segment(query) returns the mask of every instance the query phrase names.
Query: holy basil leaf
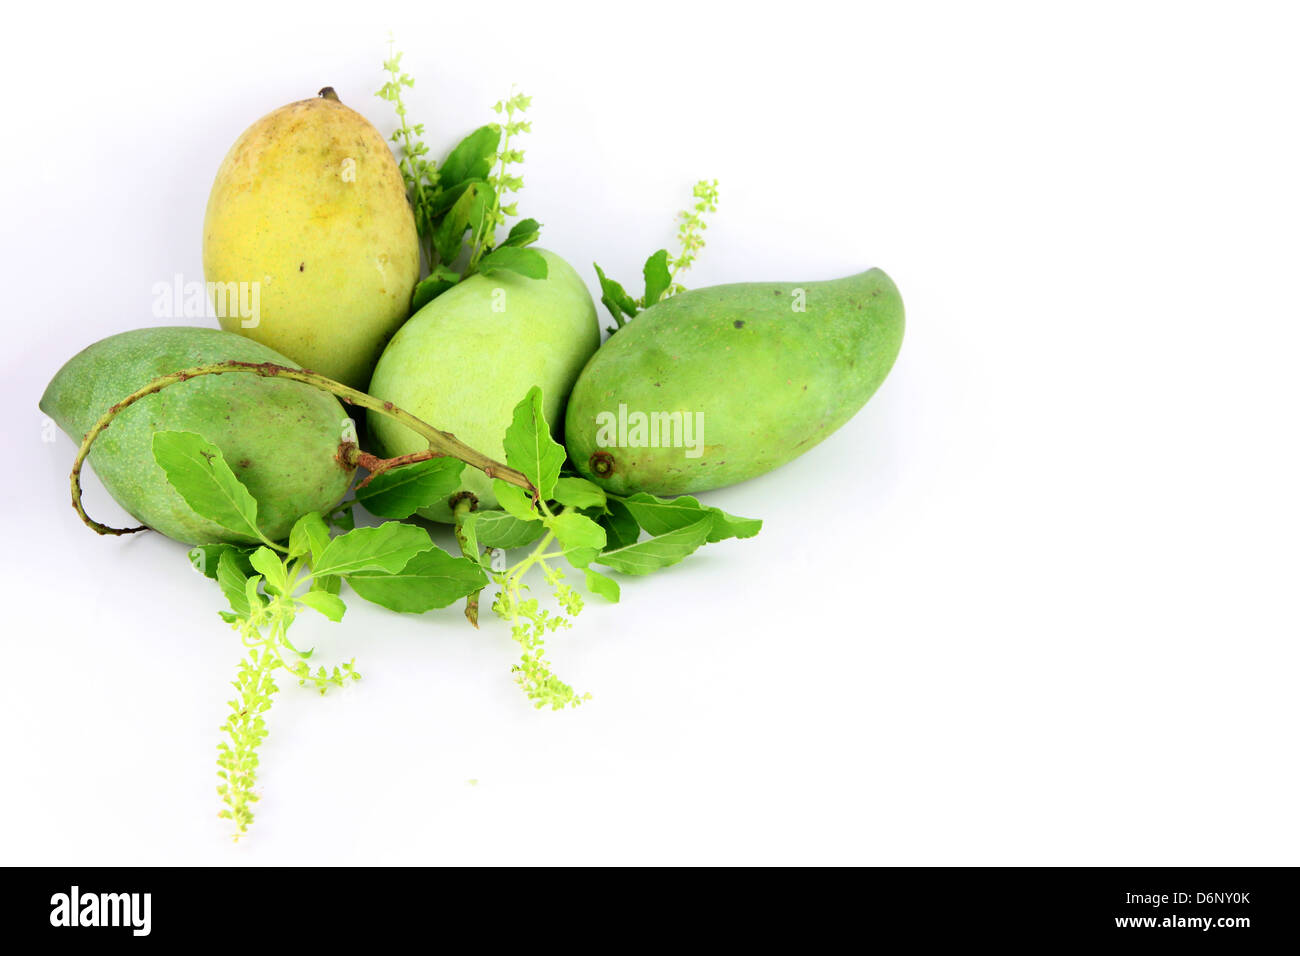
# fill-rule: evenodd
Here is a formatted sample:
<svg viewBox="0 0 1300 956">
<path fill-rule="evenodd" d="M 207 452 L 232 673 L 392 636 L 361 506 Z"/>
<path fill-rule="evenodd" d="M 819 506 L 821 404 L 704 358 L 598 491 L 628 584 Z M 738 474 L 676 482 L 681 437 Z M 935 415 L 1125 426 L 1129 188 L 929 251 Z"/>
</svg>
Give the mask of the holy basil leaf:
<svg viewBox="0 0 1300 956">
<path fill-rule="evenodd" d="M 549 500 L 552 496 L 557 478 L 566 456 L 564 448 L 553 440 L 545 415 L 541 388 L 534 385 L 525 397 L 515 408 L 512 423 L 507 431 L 503 442 L 507 464 L 525 475 L 537 490 L 542 500 Z"/>
<path fill-rule="evenodd" d="M 493 479 L 493 489 L 500 505 L 511 516 L 523 522 L 529 522 L 540 521 L 540 515 L 533 505 L 532 498 L 523 490 L 500 479 Z"/>
<path fill-rule="evenodd" d="M 501 247 L 523 247 L 537 241 L 540 237 L 540 224 L 535 219 L 527 218 L 519 221 L 512 227 L 506 239 L 501 243 Z"/>
<path fill-rule="evenodd" d="M 253 575 L 244 582 L 245 601 L 250 608 L 262 608 L 265 602 L 261 595 L 258 592 L 258 586 L 262 579 L 260 575 Z"/>
<path fill-rule="evenodd" d="M 160 431 L 153 434 L 152 445 L 154 459 L 165 473 L 168 481 L 194 512 L 239 536 L 255 542 L 263 539 L 257 524 L 257 502 L 228 466 L 219 448 L 193 432 Z"/>
<path fill-rule="evenodd" d="M 422 613 L 431 609 L 445 607 L 485 586 L 488 581 L 482 567 L 470 558 L 453 556 L 439 548 L 433 547 L 413 557 L 398 573 L 363 571 L 348 575 L 348 584 L 364 599 L 396 611 L 407 613 Z"/>
<path fill-rule="evenodd" d="M 300 517 L 291 530 L 289 541 L 289 557 L 292 559 L 310 555 L 313 560 L 317 559 L 331 538 L 328 527 L 322 515 L 318 513 L 312 512 Z"/>
<path fill-rule="evenodd" d="M 666 249 L 661 249 L 648 258 L 643 269 L 643 274 L 645 281 L 645 290 L 644 307 L 648 308 L 657 303 L 671 284 L 671 277 L 668 266 L 668 253 Z"/>
<path fill-rule="evenodd" d="M 470 207 L 469 218 L 472 239 L 476 248 L 482 247 L 485 243 L 485 234 L 490 231 L 493 224 L 489 212 L 495 202 L 496 194 L 494 186 L 486 181 L 475 185 L 474 190 L 474 200 Z"/>
<path fill-rule="evenodd" d="M 742 539 L 752 537 L 760 532 L 762 525 L 762 519 L 754 519 L 736 516 L 730 514 L 716 507 L 712 507 L 708 509 L 713 516 L 713 525 L 707 543 L 713 543 L 733 537 Z"/>
<path fill-rule="evenodd" d="M 603 552 L 596 558 L 596 562 L 627 574 L 642 575 L 679 562 L 706 542 L 712 526 L 712 516 L 706 515 L 695 522 L 658 536 L 614 550 Z"/>
<path fill-rule="evenodd" d="M 621 499 L 623 505 L 640 526 L 653 537 L 694 523 L 709 515 L 708 509 L 692 496 L 682 496 L 675 498 L 660 498 L 641 491 Z"/>
<path fill-rule="evenodd" d="M 545 527 L 540 520 L 522 520 L 514 515 L 503 511 L 489 510 L 471 513 L 469 517 L 473 519 L 472 527 L 478 544 L 491 548 L 508 549 L 521 547 L 537 540 L 545 533 Z"/>
<path fill-rule="evenodd" d="M 472 186 L 481 184 L 484 180 L 480 178 L 460 182 L 456 185 L 444 189 L 440 183 L 437 192 L 430 201 L 429 209 L 435 220 L 441 220 L 442 216 L 463 196 L 466 190 Z"/>
<path fill-rule="evenodd" d="M 733 537 L 744 538 L 757 534 L 761 528 L 762 520 L 733 516 L 715 507 L 705 506 L 694 497 L 687 495 L 674 498 L 660 498 L 645 492 L 639 492 L 622 499 L 622 503 L 640 526 L 651 535 L 661 535 L 693 523 L 706 515 L 713 521 L 707 541 L 713 543 Z"/>
<path fill-rule="evenodd" d="M 250 562 L 256 571 L 260 572 L 264 579 L 268 592 L 281 595 L 286 593 L 288 586 L 287 572 L 283 562 L 271 549 L 263 546 L 257 549 L 250 557 Z"/>
<path fill-rule="evenodd" d="M 319 612 L 334 622 L 340 622 L 346 610 L 346 605 L 336 594 L 323 590 L 310 590 L 295 599 L 301 603 Z"/>
<path fill-rule="evenodd" d="M 489 173 L 500 143 L 501 129 L 493 123 L 481 127 L 468 134 L 450 153 L 438 169 L 439 185 L 448 190 L 468 179 L 485 179 Z"/>
<path fill-rule="evenodd" d="M 593 263 L 599 279 L 602 291 L 601 300 L 617 323 L 617 327 L 621 328 L 625 324 L 623 316 L 630 318 L 636 317 L 638 311 L 636 303 L 618 282 L 608 278 L 597 264 Z"/>
<path fill-rule="evenodd" d="M 400 466 L 377 474 L 364 486 L 356 489 L 356 499 L 371 513 L 381 517 L 399 519 L 410 517 L 420 508 L 430 506 L 448 497 L 460 486 L 464 462 L 451 457 L 439 457 Z"/>
<path fill-rule="evenodd" d="M 603 549 L 606 544 L 606 535 L 604 529 L 595 521 L 574 510 L 566 510 L 547 523 L 549 527 L 564 549 Z"/>
<path fill-rule="evenodd" d="M 193 547 L 187 554 L 194 568 L 207 577 L 215 580 L 217 576 L 218 562 L 223 554 L 230 553 L 238 568 L 246 575 L 252 573 L 252 566 L 247 560 L 253 549 L 229 544 L 217 543 Z"/>
<path fill-rule="evenodd" d="M 510 271 L 534 279 L 545 279 L 548 274 L 548 266 L 544 257 L 536 250 L 503 245 L 481 259 L 478 264 L 478 272 L 485 275 L 500 271 Z"/>
<path fill-rule="evenodd" d="M 337 595 L 341 589 L 342 578 L 336 575 L 313 575 L 310 590 L 315 591 L 322 591 Z"/>
<path fill-rule="evenodd" d="M 607 549 L 614 550 L 636 543 L 640 536 L 640 528 L 636 520 L 619 499 L 610 497 L 606 500 L 607 513 L 597 519 L 607 533 Z"/>
<path fill-rule="evenodd" d="M 614 603 L 619 602 L 621 589 L 617 581 L 589 568 L 584 568 L 585 582 L 588 590 Z"/>
<path fill-rule="evenodd" d="M 579 508 L 587 508 L 598 507 L 603 509 L 606 503 L 606 494 L 601 488 L 589 480 L 578 477 L 565 476 L 558 479 L 555 484 L 552 495 L 554 499 L 566 507 Z"/>
<path fill-rule="evenodd" d="M 312 569 L 315 575 L 351 575 L 364 571 L 380 571 L 394 574 L 402 570 L 414 556 L 435 547 L 427 531 L 415 526 L 393 522 L 386 522 L 380 526 L 359 528 L 331 540 Z"/>
<path fill-rule="evenodd" d="M 579 546 L 566 549 L 561 553 L 564 559 L 575 568 L 584 570 L 600 555 L 600 549 L 596 547 Z"/>
<path fill-rule="evenodd" d="M 239 566 L 239 560 L 230 552 L 223 552 L 218 561 L 216 579 L 227 599 L 234 613 L 241 618 L 247 618 L 251 612 L 251 606 L 247 597 L 246 586 L 249 577 Z"/>
<path fill-rule="evenodd" d="M 433 269 L 430 274 L 420 281 L 413 290 L 410 310 L 413 315 L 434 299 L 458 283 L 461 278 L 461 274 L 447 268 L 441 264 L 437 264 Z"/>
<path fill-rule="evenodd" d="M 473 221 L 473 213 L 478 196 L 484 185 L 480 183 L 471 183 L 442 218 L 434 234 L 434 243 L 440 259 L 446 263 L 454 262 L 460 253 L 466 231 L 471 228 Z"/>
</svg>

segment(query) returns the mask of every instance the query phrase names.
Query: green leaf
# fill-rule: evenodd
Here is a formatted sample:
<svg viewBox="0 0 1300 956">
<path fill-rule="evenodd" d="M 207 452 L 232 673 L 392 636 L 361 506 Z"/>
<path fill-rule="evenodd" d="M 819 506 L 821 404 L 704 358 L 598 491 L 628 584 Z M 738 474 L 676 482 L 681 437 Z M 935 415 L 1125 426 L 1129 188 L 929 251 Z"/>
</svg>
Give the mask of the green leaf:
<svg viewBox="0 0 1300 956">
<path fill-rule="evenodd" d="M 346 610 L 346 605 L 336 594 L 323 590 L 310 590 L 295 599 L 301 603 L 319 612 L 334 622 L 340 622 Z"/>
<path fill-rule="evenodd" d="M 247 574 L 239 567 L 239 561 L 232 552 L 223 552 L 219 557 L 216 575 L 216 579 L 235 614 L 242 618 L 247 618 L 251 612 L 251 606 L 246 595 Z"/>
<path fill-rule="evenodd" d="M 235 534 L 253 541 L 261 541 L 262 537 L 257 521 L 257 502 L 228 466 L 219 448 L 195 433 L 175 431 L 154 432 L 152 443 L 153 458 L 164 471 L 168 481 L 194 512 Z"/>
<path fill-rule="evenodd" d="M 713 543 L 733 537 L 742 539 L 752 537 L 758 534 L 762 526 L 762 519 L 754 519 L 735 516 L 715 507 L 708 508 L 714 519 L 708 542 Z"/>
<path fill-rule="evenodd" d="M 602 291 L 601 300 L 615 320 L 620 329 L 624 324 L 624 314 L 629 318 L 635 317 L 638 311 L 635 301 L 630 297 L 619 283 L 614 280 L 608 278 L 597 264 L 593 263 L 599 279 Z"/>
<path fill-rule="evenodd" d="M 674 498 L 660 498 L 645 492 L 639 492 L 622 499 L 623 504 L 638 524 L 650 534 L 657 536 L 688 525 L 708 514 L 712 522 L 707 542 L 713 543 L 733 537 L 744 538 L 757 534 L 761 528 L 762 520 L 734 516 L 714 507 L 705 506 L 692 496 L 681 496 Z"/>
<path fill-rule="evenodd" d="M 438 457 L 405 465 L 377 474 L 363 487 L 358 487 L 355 494 L 358 501 L 371 513 L 381 517 L 399 519 L 410 517 L 420 508 L 428 507 L 446 498 L 459 488 L 465 463 L 452 457 Z"/>
<path fill-rule="evenodd" d="M 485 179 L 489 174 L 499 146 L 501 134 L 499 127 L 489 123 L 468 134 L 451 152 L 438 169 L 439 184 L 448 189 L 470 179 Z"/>
<path fill-rule="evenodd" d="M 658 302 L 671 283 L 671 278 L 668 265 L 668 250 L 660 249 L 647 259 L 643 271 L 645 282 L 645 292 L 644 305 L 647 309 Z"/>
<path fill-rule="evenodd" d="M 607 513 L 599 518 L 598 522 L 605 528 L 607 536 L 607 549 L 615 550 L 637 542 L 640 536 L 640 528 L 635 519 L 618 498 L 611 497 L 607 499 Z"/>
<path fill-rule="evenodd" d="M 493 479 L 493 489 L 499 503 L 506 512 L 513 517 L 523 522 L 530 522 L 539 521 L 541 516 L 535 508 L 531 497 L 524 491 L 517 486 L 508 483 L 500 479 Z"/>
<path fill-rule="evenodd" d="M 606 544 L 606 535 L 604 529 L 595 521 L 574 510 L 566 510 L 547 523 L 549 527 L 564 549 L 603 549 Z"/>
<path fill-rule="evenodd" d="M 490 548 L 509 549 L 523 546 L 538 540 L 545 532 L 545 525 L 539 520 L 523 520 L 504 511 L 487 510 L 470 513 L 473 520 L 472 526 L 477 543 Z"/>
<path fill-rule="evenodd" d="M 486 236 L 491 233 L 495 223 L 491 212 L 494 208 L 496 201 L 496 189 L 490 181 L 474 186 L 474 200 L 470 207 L 469 213 L 472 241 L 476 250 L 486 245 Z"/>
<path fill-rule="evenodd" d="M 532 279 L 545 279 L 548 274 L 548 266 L 544 257 L 536 250 L 503 245 L 481 259 L 478 264 L 478 272 L 485 275 L 500 271 L 510 271 Z"/>
<path fill-rule="evenodd" d="M 417 527 L 396 522 L 386 522 L 380 526 L 359 528 L 333 539 L 325 549 L 313 570 L 316 575 L 350 575 L 363 571 L 400 572 L 415 555 L 434 547 L 427 531 Z"/>
<path fill-rule="evenodd" d="M 655 537 L 600 554 L 596 562 L 627 574 L 640 575 L 677 563 L 697 549 L 706 542 L 712 528 L 712 516 L 706 515 L 695 522 Z"/>
<path fill-rule="evenodd" d="M 255 570 L 260 572 L 265 581 L 268 591 L 281 595 L 287 594 L 288 586 L 287 570 L 282 560 L 269 548 L 264 546 L 257 549 L 250 557 L 250 562 Z"/>
<path fill-rule="evenodd" d="M 471 183 L 464 191 L 442 218 L 434 233 L 434 243 L 440 259 L 445 263 L 455 262 L 460 253 L 466 231 L 470 229 L 473 221 L 473 213 L 480 192 L 485 186 L 481 183 Z"/>
<path fill-rule="evenodd" d="M 345 531 L 349 531 L 355 528 L 355 519 L 353 507 L 350 504 L 346 507 L 337 509 L 328 515 L 329 523 L 333 526 Z"/>
<path fill-rule="evenodd" d="M 447 268 L 441 264 L 437 264 L 432 270 L 428 276 L 418 282 L 413 291 L 410 309 L 412 315 L 417 312 L 434 299 L 458 283 L 461 278 L 460 274 Z"/>
<path fill-rule="evenodd" d="M 617 581 L 590 568 L 584 568 L 585 581 L 588 590 L 614 603 L 619 602 L 621 590 Z"/>
<path fill-rule="evenodd" d="M 562 552 L 564 559 L 575 568 L 585 570 L 591 562 L 597 559 L 600 553 L 600 548 L 579 546 L 567 549 Z"/>
<path fill-rule="evenodd" d="M 289 539 L 289 558 L 294 559 L 309 555 L 315 560 L 329 543 L 330 535 L 328 527 L 322 515 L 318 513 L 312 512 L 299 518 L 292 528 Z"/>
<path fill-rule="evenodd" d="M 506 239 L 501 243 L 501 247 L 523 247 L 531 244 L 540 238 L 540 223 L 530 217 L 519 221 L 512 227 Z"/>
<path fill-rule="evenodd" d="M 558 479 L 555 484 L 552 497 L 561 504 L 567 507 L 577 508 L 606 507 L 606 494 L 599 486 L 584 478 L 566 476 Z"/>
<path fill-rule="evenodd" d="M 348 584 L 364 599 L 396 611 L 407 613 L 422 613 L 431 609 L 445 607 L 485 586 L 488 580 L 479 564 L 470 558 L 453 556 L 439 548 L 433 547 L 413 557 L 398 573 L 358 572 L 347 576 Z"/>
<path fill-rule="evenodd" d="M 217 576 L 218 563 L 223 553 L 230 553 L 241 571 L 246 575 L 252 573 L 252 566 L 247 560 L 253 549 L 246 547 L 222 543 L 195 546 L 188 553 L 192 566 L 207 577 L 215 580 Z"/>
<path fill-rule="evenodd" d="M 621 499 L 623 505 L 642 528 L 654 537 L 696 522 L 708 515 L 708 509 L 692 496 L 681 496 L 677 498 L 659 498 L 647 493 L 639 492 Z"/>
<path fill-rule="evenodd" d="M 460 183 L 454 186 L 445 188 L 440 184 L 437 188 L 437 193 L 430 198 L 429 212 L 439 220 L 464 194 L 467 189 L 483 183 L 483 179 L 475 179 Z"/>
<path fill-rule="evenodd" d="M 548 500 L 552 497 L 556 481 L 566 456 L 564 448 L 553 440 L 545 416 L 541 387 L 533 386 L 525 397 L 515 408 L 512 422 L 505 435 L 503 443 L 508 465 L 524 474 L 538 491 L 541 500 Z"/>
<path fill-rule="evenodd" d="M 261 608 L 264 602 L 261 596 L 258 592 L 258 586 L 262 579 L 260 575 L 254 575 L 246 579 L 244 583 L 245 600 L 250 608 Z"/>
<path fill-rule="evenodd" d="M 315 591 L 322 591 L 337 595 L 341 589 L 342 578 L 336 575 L 323 575 L 321 576 L 313 576 L 310 590 Z"/>
</svg>

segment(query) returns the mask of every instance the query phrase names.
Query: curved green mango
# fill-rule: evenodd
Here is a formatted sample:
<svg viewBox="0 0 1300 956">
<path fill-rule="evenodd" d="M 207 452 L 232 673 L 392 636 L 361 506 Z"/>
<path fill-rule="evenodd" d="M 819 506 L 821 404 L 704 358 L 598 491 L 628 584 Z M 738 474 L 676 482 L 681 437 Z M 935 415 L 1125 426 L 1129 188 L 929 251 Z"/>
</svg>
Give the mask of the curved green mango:
<svg viewBox="0 0 1300 956">
<path fill-rule="evenodd" d="M 153 433 L 165 430 L 195 432 L 220 449 L 228 465 L 257 500 L 259 525 L 271 540 L 284 540 L 298 516 L 334 506 L 347 491 L 354 469 L 336 458 L 350 421 L 341 404 L 330 394 L 303 384 L 247 374 L 205 376 L 166 387 L 124 409 L 96 439 L 87 460 L 114 499 L 139 522 L 179 541 L 192 544 L 248 541 L 193 512 L 168 481 L 151 454 Z M 212 329 L 166 326 L 120 333 L 95 343 L 69 360 L 51 381 L 38 404 L 77 444 L 108 408 L 157 377 L 191 367 L 223 361 L 269 362 L 298 367 L 277 352 L 240 335 Z"/>
<path fill-rule="evenodd" d="M 718 488 L 766 473 L 807 451 L 848 421 L 881 385 L 899 353 L 904 329 L 904 308 L 897 288 L 884 272 L 874 269 L 845 278 L 824 282 L 728 284 L 685 292 L 660 302 L 631 320 L 596 353 L 578 379 L 567 407 L 565 438 L 569 456 L 579 472 L 613 493 L 687 494 Z"/>
</svg>

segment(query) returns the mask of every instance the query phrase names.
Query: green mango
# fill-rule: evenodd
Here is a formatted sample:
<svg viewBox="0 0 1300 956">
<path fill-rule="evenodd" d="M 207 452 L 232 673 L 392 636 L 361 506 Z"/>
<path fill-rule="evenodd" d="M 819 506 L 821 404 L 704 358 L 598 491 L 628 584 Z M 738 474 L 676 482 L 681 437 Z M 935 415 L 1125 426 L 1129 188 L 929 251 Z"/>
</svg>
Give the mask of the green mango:
<svg viewBox="0 0 1300 956">
<path fill-rule="evenodd" d="M 492 458 L 504 460 L 503 437 L 512 420 L 513 409 L 534 384 L 542 388 L 547 419 L 557 431 L 565 399 L 585 362 L 599 347 L 600 331 L 594 303 L 583 281 L 568 263 L 550 251 L 539 250 L 548 263 L 548 276 L 534 280 L 509 271 L 470 277 L 434 299 L 400 329 L 381 356 L 371 381 L 370 393 L 418 416 Z M 369 430 L 381 453 L 390 457 L 426 449 L 427 441 L 392 419 L 372 412 L 368 416 Z M 497 507 L 491 481 L 478 470 L 464 470 L 462 488 L 476 495 L 480 509 Z M 451 512 L 445 500 L 419 512 L 432 520 L 451 521 Z"/>
<path fill-rule="evenodd" d="M 330 394 L 299 383 L 242 373 L 201 377 L 172 385 L 127 407 L 96 440 L 87 459 L 112 497 L 141 523 L 179 541 L 192 544 L 247 541 L 193 512 L 170 484 L 152 456 L 152 434 L 164 430 L 195 432 L 220 449 L 227 463 L 258 502 L 259 525 L 271 540 L 284 540 L 298 516 L 334 506 L 345 494 L 355 469 L 336 458 L 352 424 L 340 403 Z M 108 408 L 157 377 L 191 367 L 223 361 L 270 362 L 293 366 L 284 356 L 247 338 L 211 328 L 162 327 L 120 333 L 95 343 L 69 360 L 51 381 L 38 404 L 77 444 Z"/>
<path fill-rule="evenodd" d="M 807 451 L 848 421 L 881 385 L 899 353 L 904 329 L 904 308 L 897 288 L 884 272 L 874 269 L 845 278 L 824 282 L 730 284 L 689 291 L 661 301 L 631 320 L 596 353 L 577 380 L 567 408 L 565 435 L 569 457 L 579 472 L 613 493 L 687 494 L 718 488 L 766 473 Z"/>
</svg>

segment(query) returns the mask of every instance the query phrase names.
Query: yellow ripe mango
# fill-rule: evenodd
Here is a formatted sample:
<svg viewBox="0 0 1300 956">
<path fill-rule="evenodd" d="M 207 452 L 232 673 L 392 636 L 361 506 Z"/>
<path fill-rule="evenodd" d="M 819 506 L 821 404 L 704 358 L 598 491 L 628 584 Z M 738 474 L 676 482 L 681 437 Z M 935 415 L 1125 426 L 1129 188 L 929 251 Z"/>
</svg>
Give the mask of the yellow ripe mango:
<svg viewBox="0 0 1300 956">
<path fill-rule="evenodd" d="M 208 202 L 204 224 L 203 269 L 222 327 L 256 340 L 307 368 L 363 390 L 385 345 L 408 316 L 412 291 L 419 274 L 419 248 L 415 224 L 399 168 L 386 141 L 363 116 L 342 104 L 328 86 L 318 97 L 292 103 L 263 116 L 239 137 L 220 166 Z"/>
</svg>

